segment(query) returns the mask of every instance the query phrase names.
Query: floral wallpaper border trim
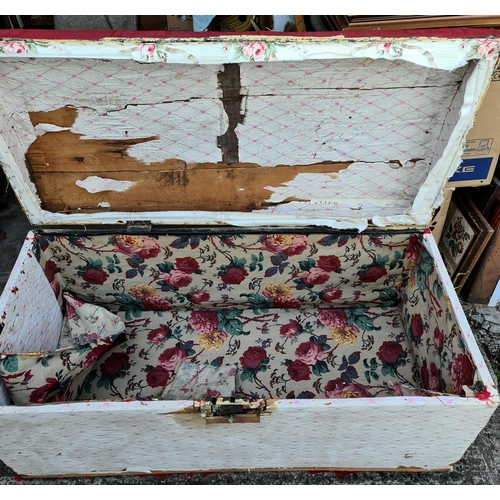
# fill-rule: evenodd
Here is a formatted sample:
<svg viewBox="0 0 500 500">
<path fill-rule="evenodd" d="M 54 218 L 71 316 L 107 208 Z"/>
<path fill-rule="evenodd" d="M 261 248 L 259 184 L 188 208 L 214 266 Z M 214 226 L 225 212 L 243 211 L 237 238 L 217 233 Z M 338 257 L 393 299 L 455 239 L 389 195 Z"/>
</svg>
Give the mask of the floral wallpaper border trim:
<svg viewBox="0 0 500 500">
<path fill-rule="evenodd" d="M 348 40 L 343 37 L 311 38 L 245 36 L 223 37 L 200 39 L 124 39 L 107 38 L 96 41 L 19 39 L 11 38 L 0 39 L 0 57 L 95 57 L 129 59 L 150 63 L 161 62 L 195 64 L 213 64 L 241 62 L 296 61 L 311 59 L 349 58 L 353 57 L 377 59 L 378 58 L 407 60 L 423 66 L 452 70 L 472 59 L 494 59 L 500 51 L 500 41 L 496 38 L 484 38 L 470 39 L 460 38 L 444 39 L 416 38 L 369 38 Z"/>
</svg>

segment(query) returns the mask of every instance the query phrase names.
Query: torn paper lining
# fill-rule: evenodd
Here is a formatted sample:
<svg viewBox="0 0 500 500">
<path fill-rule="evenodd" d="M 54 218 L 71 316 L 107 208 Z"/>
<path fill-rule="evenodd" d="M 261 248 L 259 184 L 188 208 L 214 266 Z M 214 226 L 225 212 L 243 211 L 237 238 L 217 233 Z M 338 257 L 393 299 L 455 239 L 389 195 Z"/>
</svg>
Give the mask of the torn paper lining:
<svg viewBox="0 0 500 500">
<path fill-rule="evenodd" d="M 95 193 L 107 191 L 124 192 L 126 191 L 136 184 L 138 182 L 128 181 L 119 181 L 107 178 L 102 178 L 98 176 L 90 176 L 83 180 L 78 180 L 74 183 L 78 186 L 84 189 L 90 193 Z"/>
<path fill-rule="evenodd" d="M 384 52 L 384 46 L 380 47 L 374 42 L 363 40 L 353 42 L 345 40 L 331 40 L 326 42 L 318 41 L 309 44 L 302 55 L 295 51 L 302 42 L 292 49 L 289 45 L 275 57 L 285 60 L 313 59 L 375 58 L 407 60 L 423 66 L 452 70 L 464 64 L 468 58 L 479 58 L 478 42 L 473 40 L 430 40 L 398 42 L 403 50 L 400 54 L 395 41 L 389 43 L 391 49 Z M 470 98 L 473 102 L 464 107 L 458 125 L 451 135 L 450 143 L 445 150 L 445 158 L 439 161 L 431 172 L 433 179 L 427 183 L 417 196 L 411 212 L 388 218 L 375 215 L 373 219 L 382 225 L 388 223 L 421 224 L 428 220 L 446 179 L 459 164 L 461 148 L 459 143 L 472 123 L 472 112 L 485 87 L 493 66 L 492 59 L 480 59 L 474 71 L 475 84 L 468 83 L 465 102 Z M 23 205 L 34 223 L 84 223 L 118 221 L 130 215 L 126 213 L 76 214 L 52 214 L 41 209 L 35 188 L 29 180 L 24 168 L 23 151 L 19 151 L 19 136 L 0 143 L 2 149 L 0 157 L 16 191 L 23 194 Z M 97 58 L 111 53 L 116 43 L 111 41 L 99 48 L 93 42 L 83 45 L 78 42 L 66 42 L 64 54 L 51 52 L 52 49 L 41 47 L 38 54 L 29 54 L 29 57 L 60 57 L 64 56 Z M 286 224 L 299 218 L 287 219 L 283 216 L 267 218 L 260 214 L 232 214 L 203 212 L 199 220 L 206 223 L 210 221 L 243 224 L 252 218 L 264 224 Z M 202 63 L 228 62 L 230 54 L 215 55 L 220 48 L 216 44 L 209 46 L 200 42 L 191 46 L 204 55 L 196 59 Z M 146 213 L 153 222 L 166 221 L 173 223 L 187 221 L 188 212 L 172 212 L 168 214 Z M 120 54 L 116 53 L 115 58 L 135 58 L 134 48 L 138 45 L 128 41 L 121 44 Z M 173 54 L 169 62 L 180 62 L 193 61 L 183 55 Z M 346 223 L 337 218 L 333 224 L 341 225 Z M 131 52 L 122 49 L 127 43 Z M 1 54 L 5 58 L 14 57 L 10 54 Z M 52 46 L 57 47 L 58 42 Z"/>
</svg>

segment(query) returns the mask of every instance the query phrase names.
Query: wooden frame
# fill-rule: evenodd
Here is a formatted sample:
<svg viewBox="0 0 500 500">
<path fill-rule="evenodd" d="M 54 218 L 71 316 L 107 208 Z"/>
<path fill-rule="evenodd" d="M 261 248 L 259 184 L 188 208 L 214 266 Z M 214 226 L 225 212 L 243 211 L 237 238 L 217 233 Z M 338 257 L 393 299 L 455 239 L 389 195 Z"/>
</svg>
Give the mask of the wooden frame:
<svg viewBox="0 0 500 500">
<path fill-rule="evenodd" d="M 494 231 L 468 196 L 463 195 L 452 200 L 439 245 L 440 250 L 456 291 L 459 292 L 492 236 Z"/>
<path fill-rule="evenodd" d="M 379 29 L 426 29 L 456 27 L 477 27 L 477 26 L 494 28 L 500 26 L 500 16 L 469 15 L 427 16 L 416 15 L 398 16 L 363 16 L 343 15 L 341 16 L 324 16 L 328 24 L 335 30 L 344 31 L 342 30 Z"/>
</svg>

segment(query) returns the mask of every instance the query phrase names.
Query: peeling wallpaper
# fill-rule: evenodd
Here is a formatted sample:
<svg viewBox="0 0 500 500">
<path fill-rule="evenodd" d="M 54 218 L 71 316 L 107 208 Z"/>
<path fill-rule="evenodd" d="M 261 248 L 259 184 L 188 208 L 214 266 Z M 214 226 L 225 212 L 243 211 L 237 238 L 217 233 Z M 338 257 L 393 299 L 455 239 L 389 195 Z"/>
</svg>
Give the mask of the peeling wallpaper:
<svg viewBox="0 0 500 500">
<path fill-rule="evenodd" d="M 404 221 L 425 224 L 449 173 L 456 167 L 464 133 L 472 122 L 473 108 L 484 90 L 498 42 L 490 39 L 466 40 L 400 40 L 281 40 L 271 38 L 261 41 L 229 40 L 137 43 L 132 40 L 96 42 L 18 42 L 17 58 L 11 54 L 9 42 L 0 42 L 0 118 L 3 130 L 8 130 L 0 157 L 10 177 L 23 170 L 23 155 L 40 134 L 69 130 L 83 141 L 90 139 L 107 140 L 148 139 L 127 149 L 125 154 L 148 165 L 174 159 L 192 163 L 228 161 L 224 157 L 271 167 L 278 165 L 305 165 L 322 162 L 353 161 L 359 164 L 375 165 L 381 162 L 416 162 L 407 175 L 384 178 L 383 189 L 360 190 L 368 196 L 359 207 L 358 195 L 335 194 L 335 198 L 310 196 L 307 217 L 328 218 L 328 224 L 344 226 L 354 210 L 375 209 L 373 216 L 381 225 Z M 66 223 L 121 220 L 126 214 L 114 213 L 63 215 L 41 211 L 34 187 L 23 173 L 12 185 L 22 191 L 30 191 L 26 205 L 29 216 L 55 223 Z M 293 224 L 306 218 L 293 203 L 256 212 L 254 217 L 263 223 Z M 56 110 L 65 107 L 77 109 L 76 121 L 68 128 L 48 123 L 32 126 L 28 112 Z M 246 223 L 248 214 L 205 213 L 200 222 Z M 439 187 L 419 197 L 414 189 L 400 189 L 403 183 L 418 188 L 431 170 L 441 176 L 434 181 Z M 187 213 L 142 214 L 146 217 L 168 223 L 185 220 Z M 478 60 L 466 89 L 462 82 L 470 59 Z M 289 186 L 270 186 L 273 202 L 281 188 L 299 192 L 292 182 Z M 221 81 L 231 82 L 231 68 L 238 67 L 238 80 L 221 89 Z M 467 112 L 456 113 L 461 101 L 468 102 Z M 350 166 L 345 172 L 355 175 L 361 166 Z M 425 201 L 416 207 L 414 196 Z M 226 147 L 233 148 L 230 157 L 224 152 Z M 347 206 L 347 212 L 338 211 L 338 206 Z M 445 152 L 446 161 L 437 151 Z M 107 207 L 105 198 L 99 206 Z"/>
</svg>

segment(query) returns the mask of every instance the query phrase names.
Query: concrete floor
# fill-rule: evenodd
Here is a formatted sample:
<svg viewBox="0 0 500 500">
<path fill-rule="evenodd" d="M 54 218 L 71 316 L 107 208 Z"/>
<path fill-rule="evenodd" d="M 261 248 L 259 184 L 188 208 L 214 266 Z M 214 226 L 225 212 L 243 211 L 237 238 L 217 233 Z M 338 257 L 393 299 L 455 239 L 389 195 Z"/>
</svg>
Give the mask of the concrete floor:
<svg viewBox="0 0 500 500">
<path fill-rule="evenodd" d="M 398 485 L 457 485 L 461 484 L 494 485 L 500 484 L 500 407 L 495 413 L 488 424 L 451 472 L 437 473 L 386 473 L 372 472 L 347 474 L 336 472 L 325 473 L 287 472 L 190 474 L 178 474 L 166 476 L 142 476 L 45 479 L 20 480 L 14 471 L 1 462 L 2 450 L 0 445 L 0 485 L 19 484 L 99 484 L 107 485 L 132 484 L 205 484 L 215 485 L 238 484 L 266 484 L 301 485 L 318 484 L 381 485 L 385 484 Z M 13 194 L 9 193 L 7 205 L 0 209 L 0 293 L 4 287 L 24 239 L 31 227 Z M 490 324 L 494 322 L 500 326 L 500 312 L 493 308 L 483 308 L 481 314 L 488 314 Z M 466 307 L 466 313 L 474 314 L 473 328 L 480 329 L 483 322 L 478 318 L 478 310 L 473 307 Z M 485 331 L 476 331 L 478 340 L 484 343 Z M 9 432 L 3 427 L 0 431 L 0 443 L 2 432 Z M 19 438 L 19 447 L 23 442 L 22 437 Z"/>
</svg>

